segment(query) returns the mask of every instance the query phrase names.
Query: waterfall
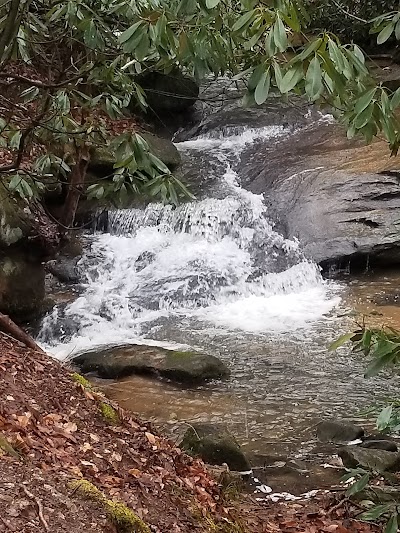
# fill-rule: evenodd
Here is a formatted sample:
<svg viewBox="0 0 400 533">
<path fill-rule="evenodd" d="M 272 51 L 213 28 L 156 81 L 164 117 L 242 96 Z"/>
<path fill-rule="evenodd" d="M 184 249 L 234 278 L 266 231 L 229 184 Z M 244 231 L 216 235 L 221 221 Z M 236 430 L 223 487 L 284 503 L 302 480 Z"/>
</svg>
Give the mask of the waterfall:
<svg viewBox="0 0 400 533">
<path fill-rule="evenodd" d="M 86 278 L 82 293 L 75 301 L 55 309 L 44 319 L 39 340 L 61 358 L 76 350 L 99 344 L 135 341 L 149 337 L 158 329 L 170 323 L 201 324 L 206 328 L 212 327 L 234 335 L 237 330 L 254 334 L 277 333 L 306 328 L 331 310 L 337 301 L 327 283 L 323 281 L 318 266 L 304 257 L 297 241 L 286 239 L 273 229 L 262 197 L 242 189 L 236 167 L 244 150 L 255 143 L 267 143 L 269 147 L 277 145 L 281 136 L 290 135 L 291 131 L 283 126 L 271 126 L 262 128 L 225 129 L 176 145 L 189 159 L 202 158 L 217 179 L 212 190 L 205 189 L 200 199 L 175 207 L 151 203 L 145 208 L 110 211 L 108 233 L 88 237 L 89 244 L 79 265 Z"/>
</svg>

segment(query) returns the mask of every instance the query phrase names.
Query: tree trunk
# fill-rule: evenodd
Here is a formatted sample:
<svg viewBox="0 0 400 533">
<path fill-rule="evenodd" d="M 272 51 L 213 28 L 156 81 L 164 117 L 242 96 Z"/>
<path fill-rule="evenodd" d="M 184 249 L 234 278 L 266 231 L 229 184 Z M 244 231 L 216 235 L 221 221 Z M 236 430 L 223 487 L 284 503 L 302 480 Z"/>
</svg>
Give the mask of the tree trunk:
<svg viewBox="0 0 400 533">
<path fill-rule="evenodd" d="M 24 331 L 16 324 L 6 315 L 0 313 L 0 328 L 4 333 L 8 334 L 28 347 L 34 350 L 43 353 L 45 352 L 39 347 L 31 336 Z"/>
<path fill-rule="evenodd" d="M 12 39 L 15 34 L 16 26 L 18 31 L 19 24 L 18 17 L 19 12 L 21 3 L 21 0 L 11 0 L 11 3 L 9 9 L 6 20 L 4 23 L 4 30 L 0 37 L 0 65 L 4 59 L 4 54 L 7 48 L 11 43 Z"/>
<path fill-rule="evenodd" d="M 79 201 L 84 189 L 84 182 L 86 173 L 90 158 L 88 147 L 84 145 L 77 148 L 76 153 L 76 162 L 72 169 L 69 177 L 67 194 L 60 222 L 64 230 L 73 227 L 76 213 Z"/>
</svg>

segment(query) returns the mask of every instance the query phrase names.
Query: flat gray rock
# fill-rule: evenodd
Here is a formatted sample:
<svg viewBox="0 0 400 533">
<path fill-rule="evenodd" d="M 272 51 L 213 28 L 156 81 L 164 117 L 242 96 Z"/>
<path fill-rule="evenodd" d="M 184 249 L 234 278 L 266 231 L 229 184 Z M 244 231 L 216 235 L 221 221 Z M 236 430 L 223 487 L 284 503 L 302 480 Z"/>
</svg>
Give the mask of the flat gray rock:
<svg viewBox="0 0 400 533">
<path fill-rule="evenodd" d="M 360 439 L 364 434 L 364 429 L 358 426 L 348 422 L 336 420 L 327 420 L 318 424 L 317 429 L 317 437 L 320 442 L 346 443 Z"/>
<path fill-rule="evenodd" d="M 341 448 L 338 453 L 339 457 L 342 459 L 343 465 L 347 468 L 363 467 L 376 472 L 400 472 L 400 454 L 389 451 L 365 448 L 354 446 L 350 446 L 345 448 Z"/>
<path fill-rule="evenodd" d="M 229 370 L 225 364 L 215 356 L 193 352 L 174 351 L 154 346 L 138 345 L 101 347 L 79 355 L 74 358 L 74 363 L 85 373 L 93 372 L 103 378 L 115 379 L 135 374 L 148 374 L 166 378 L 174 381 L 192 383 L 199 383 L 214 379 L 219 379 L 229 376 Z"/>
</svg>

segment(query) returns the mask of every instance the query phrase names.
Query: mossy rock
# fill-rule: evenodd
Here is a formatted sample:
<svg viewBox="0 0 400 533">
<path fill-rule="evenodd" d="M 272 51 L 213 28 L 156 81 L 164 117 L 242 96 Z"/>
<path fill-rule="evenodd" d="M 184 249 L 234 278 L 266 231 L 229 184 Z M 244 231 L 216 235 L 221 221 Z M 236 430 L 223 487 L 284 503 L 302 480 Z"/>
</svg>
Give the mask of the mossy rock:
<svg viewBox="0 0 400 533">
<path fill-rule="evenodd" d="M 8 190 L 5 189 L 3 185 L 0 184 L 0 248 L 6 248 L 22 241 L 28 237 L 32 230 L 32 225 L 31 214 L 28 205 L 23 201 L 11 196 Z"/>
<path fill-rule="evenodd" d="M 210 424 L 195 424 L 188 428 L 179 446 L 189 454 L 196 457 L 200 457 L 204 461 L 212 465 L 221 465 L 226 463 L 231 470 L 242 473 L 251 471 L 251 467 L 249 462 L 237 441 L 226 429 L 217 427 Z"/>
<path fill-rule="evenodd" d="M 74 359 L 74 363 L 78 365 L 83 373 L 94 372 L 102 378 L 115 379 L 135 374 L 147 374 L 165 378 L 182 383 L 201 383 L 209 380 L 223 378 L 229 376 L 229 370 L 224 363 L 214 356 L 195 352 L 189 352 L 175 351 L 153 346 L 138 345 L 102 347 L 79 355 Z"/>
<path fill-rule="evenodd" d="M 32 261 L 23 254 L 15 254 L 0 258 L 0 312 L 9 315 L 17 321 L 24 321 L 34 318 L 42 312 L 45 293 L 45 272 L 42 264 L 36 261 Z"/>
</svg>

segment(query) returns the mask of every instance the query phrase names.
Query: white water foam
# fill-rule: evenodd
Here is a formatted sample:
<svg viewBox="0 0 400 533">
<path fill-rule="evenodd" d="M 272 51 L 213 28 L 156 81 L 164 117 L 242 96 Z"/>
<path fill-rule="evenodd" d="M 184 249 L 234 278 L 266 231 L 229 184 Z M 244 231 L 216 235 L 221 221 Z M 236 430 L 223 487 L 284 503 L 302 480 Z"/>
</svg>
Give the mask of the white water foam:
<svg viewBox="0 0 400 533">
<path fill-rule="evenodd" d="M 260 138 L 274 142 L 286 132 L 282 127 L 248 131 L 228 137 L 201 138 L 178 145 L 194 156 L 200 150 L 208 150 L 218 169 L 222 168 L 220 179 L 229 192 L 223 199 L 209 198 L 184 204 L 175 209 L 170 206 L 150 205 L 144 210 L 135 209 L 110 212 L 111 233 L 95 236 L 80 265 L 87 277 L 82 295 L 64 308 L 57 308 L 44 320 L 40 340 L 60 358 L 94 345 L 127 342 L 143 342 L 155 327 L 166 321 L 196 320 L 208 328 L 212 324 L 224 332 L 239 330 L 251 333 L 278 333 L 306 328 L 331 310 L 338 300 L 324 281 L 317 266 L 304 258 L 296 241 L 286 239 L 274 230 L 268 219 L 262 195 L 255 195 L 240 188 L 240 179 L 234 168 L 237 159 L 248 144 Z"/>
</svg>

